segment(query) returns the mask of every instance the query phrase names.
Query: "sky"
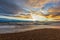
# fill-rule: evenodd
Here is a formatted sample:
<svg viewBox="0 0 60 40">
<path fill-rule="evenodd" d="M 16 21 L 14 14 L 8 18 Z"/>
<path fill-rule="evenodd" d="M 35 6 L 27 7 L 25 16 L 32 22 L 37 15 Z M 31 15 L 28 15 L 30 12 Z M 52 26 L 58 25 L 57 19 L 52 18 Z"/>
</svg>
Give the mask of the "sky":
<svg viewBox="0 0 60 40">
<path fill-rule="evenodd" d="M 44 11 L 52 12 L 52 15 L 54 12 L 54 14 L 59 12 L 60 13 L 60 0 L 0 0 L 0 15 L 2 15 L 11 16 L 12 14 L 12 16 L 18 13 L 22 12 L 23 13 L 28 11 L 29 10 L 32 10 L 37 11 L 38 10 L 39 11 L 41 9 L 46 10 Z M 29 9 L 27 10 L 25 9 Z M 56 15 L 58 15 L 57 13 Z M 59 15 L 60 15 L 60 14 L 59 14 Z"/>
</svg>

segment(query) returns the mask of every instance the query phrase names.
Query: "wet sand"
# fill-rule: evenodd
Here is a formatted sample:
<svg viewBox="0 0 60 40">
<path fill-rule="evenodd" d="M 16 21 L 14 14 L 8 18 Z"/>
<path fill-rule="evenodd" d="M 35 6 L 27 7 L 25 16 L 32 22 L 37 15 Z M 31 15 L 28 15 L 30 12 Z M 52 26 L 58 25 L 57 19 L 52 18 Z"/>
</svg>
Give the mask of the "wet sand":
<svg viewBox="0 0 60 40">
<path fill-rule="evenodd" d="M 60 25 L 54 25 L 56 24 L 52 25 L 0 25 L 0 40 L 60 40 Z"/>
<path fill-rule="evenodd" d="M 33 30 L 24 32 L 14 33 L 4 34 L 0 34 L 0 40 L 60 40 L 60 29 L 54 29 L 50 28 L 52 29 L 38 29 L 31 31 Z"/>
</svg>

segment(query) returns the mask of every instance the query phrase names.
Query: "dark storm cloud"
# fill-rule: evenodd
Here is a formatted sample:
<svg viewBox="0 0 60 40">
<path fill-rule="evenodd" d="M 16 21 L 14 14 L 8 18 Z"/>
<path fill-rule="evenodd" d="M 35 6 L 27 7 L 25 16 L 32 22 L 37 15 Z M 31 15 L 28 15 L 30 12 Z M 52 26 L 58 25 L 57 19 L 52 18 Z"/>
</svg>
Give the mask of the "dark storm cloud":
<svg viewBox="0 0 60 40">
<path fill-rule="evenodd" d="M 8 15 L 17 13 L 17 12 L 22 10 L 22 8 L 19 8 L 14 1 L 15 0 L 0 0 L 0 16 L 1 14 L 4 15 Z"/>
</svg>

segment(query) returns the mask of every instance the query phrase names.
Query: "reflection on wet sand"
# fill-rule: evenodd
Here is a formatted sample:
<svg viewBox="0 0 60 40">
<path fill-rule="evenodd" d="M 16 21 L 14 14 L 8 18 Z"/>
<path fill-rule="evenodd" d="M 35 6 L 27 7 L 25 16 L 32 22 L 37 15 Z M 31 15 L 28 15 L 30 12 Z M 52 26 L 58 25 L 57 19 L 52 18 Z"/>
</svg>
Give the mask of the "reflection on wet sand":
<svg viewBox="0 0 60 40">
<path fill-rule="evenodd" d="M 21 32 L 33 30 L 39 29 L 52 28 L 60 28 L 60 26 L 55 24 L 56 25 L 0 25 L 0 33 L 8 33 Z"/>
</svg>

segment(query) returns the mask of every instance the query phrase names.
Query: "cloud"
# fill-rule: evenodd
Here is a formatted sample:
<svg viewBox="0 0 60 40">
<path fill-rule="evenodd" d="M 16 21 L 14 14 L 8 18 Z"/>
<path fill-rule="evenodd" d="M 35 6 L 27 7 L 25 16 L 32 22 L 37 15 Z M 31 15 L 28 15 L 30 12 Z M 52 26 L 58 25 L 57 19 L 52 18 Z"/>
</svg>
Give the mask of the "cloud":
<svg viewBox="0 0 60 40">
<path fill-rule="evenodd" d="M 43 6 L 50 3 L 54 3 L 55 4 L 59 2 L 60 0 L 28 0 L 27 4 L 26 5 L 31 7 L 34 8 L 40 8 L 45 7 Z"/>
<path fill-rule="evenodd" d="M 51 14 L 54 15 L 60 15 L 60 6 L 56 6 L 51 8 L 47 11 Z"/>
<path fill-rule="evenodd" d="M 35 8 L 39 7 L 39 8 L 43 6 L 41 5 L 47 4 L 45 3 L 49 2 L 49 0 L 28 0 L 27 5 L 33 7 L 37 7 Z"/>
<path fill-rule="evenodd" d="M 2 13 L 11 14 L 17 14 L 19 12 L 23 12 L 23 8 L 44 8 L 42 7 L 46 8 L 47 7 L 43 5 L 45 5 L 52 2 L 52 3 L 56 4 L 55 3 L 59 2 L 59 0 L 0 0 L 0 15 L 2 11 Z M 55 9 L 54 7 L 53 9 Z M 49 7 L 49 6 L 48 5 L 48 7 Z M 51 10 L 51 9 L 50 8 L 50 10 Z"/>
<path fill-rule="evenodd" d="M 22 8 L 18 7 L 14 1 L 12 0 L 0 0 L 0 14 L 5 15 L 10 15 L 11 14 L 12 15 L 18 12 L 18 11 L 22 11 Z"/>
<path fill-rule="evenodd" d="M 56 6 L 51 8 L 47 11 L 52 12 L 60 12 L 60 6 Z"/>
<path fill-rule="evenodd" d="M 60 1 L 60 0 L 52 0 L 50 1 L 56 3 Z"/>
</svg>

